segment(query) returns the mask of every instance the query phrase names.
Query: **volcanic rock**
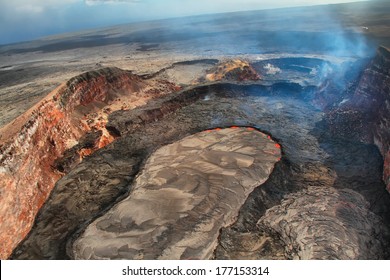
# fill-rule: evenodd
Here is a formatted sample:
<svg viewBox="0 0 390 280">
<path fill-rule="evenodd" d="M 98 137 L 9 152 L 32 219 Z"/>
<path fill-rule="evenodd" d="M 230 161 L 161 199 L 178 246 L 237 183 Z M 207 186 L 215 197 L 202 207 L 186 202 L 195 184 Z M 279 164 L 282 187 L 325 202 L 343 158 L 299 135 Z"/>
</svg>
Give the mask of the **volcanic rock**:
<svg viewBox="0 0 390 280">
<path fill-rule="evenodd" d="M 282 160 L 276 164 L 274 170 L 266 182 L 254 189 L 239 211 L 236 223 L 222 227 L 217 246 L 211 257 L 219 259 L 276 258 L 288 259 L 298 255 L 292 255 L 285 249 L 288 245 L 278 229 L 271 224 L 259 228 L 257 224 L 268 209 L 280 205 L 293 194 L 314 186 L 313 192 L 318 192 L 319 197 L 327 193 L 334 198 L 321 202 L 330 209 L 339 202 L 352 203 L 348 198 L 331 188 L 357 196 L 357 207 L 362 217 L 348 215 L 353 221 L 346 226 L 345 235 L 334 234 L 336 246 L 342 247 L 345 242 L 357 248 L 348 258 L 387 258 L 390 198 L 381 180 L 381 157 L 375 146 L 354 142 L 348 142 L 343 138 L 332 136 L 325 126 L 320 125 L 324 114 L 306 101 L 313 93 L 301 87 L 291 87 L 294 91 L 284 95 L 277 86 L 216 84 L 197 87 L 153 100 L 146 105 L 132 110 L 121 110 L 110 114 L 107 128 L 121 136 L 109 145 L 86 158 L 56 183 L 50 197 L 38 213 L 34 226 L 27 238 L 13 251 L 12 259 L 49 259 L 72 258 L 80 235 L 82 240 L 86 232 L 90 233 L 95 230 L 104 236 L 110 235 L 109 241 L 119 245 L 120 241 L 113 238 L 116 233 L 109 232 L 110 222 L 103 218 L 107 226 L 94 221 L 110 212 L 111 206 L 132 195 L 136 174 L 149 174 L 151 165 L 142 163 L 147 159 L 153 158 L 153 154 L 157 149 L 181 140 L 185 137 L 215 127 L 229 127 L 235 124 L 259 128 L 270 133 L 283 147 Z M 363 242 L 354 237 L 362 224 L 372 228 L 377 223 L 380 233 L 368 231 Z M 112 258 L 121 258 L 119 252 L 136 258 L 136 251 L 129 252 L 124 248 L 113 251 Z M 323 251 L 322 255 L 311 255 L 316 258 L 345 258 L 344 254 L 328 255 L 328 251 Z M 95 252 L 91 245 L 91 250 L 80 251 L 86 257 L 101 254 L 108 257 L 104 251 Z M 199 257 L 198 251 L 188 249 L 182 258 Z M 139 226 L 131 224 L 122 230 L 132 232 Z M 293 214 L 284 219 L 289 223 L 297 222 Z M 304 211 L 305 203 L 300 203 L 297 211 Z M 130 220 L 123 219 L 123 226 L 129 225 Z M 366 242 L 377 244 L 370 249 Z M 145 258 L 150 258 L 154 254 L 148 255 L 144 250 Z M 112 226 L 119 230 L 121 223 Z M 303 219 L 301 228 L 308 224 Z M 162 253 L 155 253 L 155 258 Z M 332 224 L 333 220 L 326 222 Z"/>
<path fill-rule="evenodd" d="M 309 188 L 286 196 L 280 205 L 268 209 L 257 225 L 261 231 L 271 229 L 277 233 L 285 245 L 285 254 L 291 258 L 304 259 L 349 259 L 364 258 L 373 259 L 378 258 L 381 245 L 379 241 L 371 238 L 386 230 L 382 225 L 380 219 L 369 210 L 369 203 L 358 192 L 348 189 L 342 189 L 315 187 Z M 341 244 L 340 240 L 345 240 Z"/>
<path fill-rule="evenodd" d="M 223 80 L 232 81 L 251 81 L 259 80 L 260 76 L 252 66 L 246 61 L 238 59 L 233 59 L 235 60 L 230 60 L 222 62 L 217 65 L 209 70 L 204 79 L 209 82 L 214 81 L 219 81 Z"/>
<path fill-rule="evenodd" d="M 354 137 L 355 139 L 369 143 L 374 143 L 379 149 L 384 159 L 383 179 L 389 192 L 390 190 L 390 99 L 390 50 L 384 47 L 380 47 L 372 61 L 364 71 L 353 94 L 345 96 L 345 100 L 329 112 L 327 116 L 327 121 L 332 130 L 336 133 L 344 135 L 347 137 Z"/>
<path fill-rule="evenodd" d="M 86 73 L 75 77 L 52 92 L 38 104 L 11 123 L 0 130 L 0 178 L 1 182 L 0 213 L 1 226 L 0 231 L 0 242 L 2 246 L 0 258 L 6 258 L 30 230 L 36 214 L 49 195 L 56 181 L 66 172 L 80 162 L 84 157 L 105 146 L 114 140 L 115 136 L 111 135 L 105 128 L 108 113 L 112 110 L 117 110 L 123 106 L 134 107 L 144 104 L 145 100 L 175 90 L 174 84 L 153 82 L 154 94 L 150 93 L 151 88 L 149 84 L 137 76 L 125 71 L 115 68 L 105 68 L 100 70 Z M 83 138 L 88 132 L 92 135 Z"/>
<path fill-rule="evenodd" d="M 201 132 L 187 137 L 179 141 L 161 148 L 152 154 L 146 163 L 142 172 L 137 178 L 128 197 L 114 206 L 103 216 L 95 220 L 74 243 L 74 256 L 78 259 L 187 259 L 207 259 L 211 257 L 217 244 L 220 229 L 232 223 L 236 218 L 239 209 L 253 189 L 264 182 L 272 171 L 274 163 L 280 158 L 280 147 L 265 135 L 251 128 L 234 127 Z"/>
</svg>

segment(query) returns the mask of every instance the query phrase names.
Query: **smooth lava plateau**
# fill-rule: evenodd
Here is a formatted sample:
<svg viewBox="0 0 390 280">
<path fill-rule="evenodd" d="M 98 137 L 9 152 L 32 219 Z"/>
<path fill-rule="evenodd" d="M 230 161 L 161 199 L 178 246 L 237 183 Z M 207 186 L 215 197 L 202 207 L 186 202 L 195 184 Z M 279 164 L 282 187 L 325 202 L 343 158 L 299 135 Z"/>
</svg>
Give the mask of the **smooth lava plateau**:
<svg viewBox="0 0 390 280">
<path fill-rule="evenodd" d="M 160 148 L 149 157 L 142 172 L 137 178 L 129 196 L 110 209 L 107 213 L 90 224 L 84 232 L 73 244 L 73 254 L 76 259 L 210 259 L 218 243 L 218 238 L 221 228 L 233 224 L 236 220 L 239 210 L 253 190 L 267 180 L 273 169 L 275 164 L 281 158 L 281 147 L 268 136 L 251 127 L 230 127 L 202 131 Z"/>
</svg>

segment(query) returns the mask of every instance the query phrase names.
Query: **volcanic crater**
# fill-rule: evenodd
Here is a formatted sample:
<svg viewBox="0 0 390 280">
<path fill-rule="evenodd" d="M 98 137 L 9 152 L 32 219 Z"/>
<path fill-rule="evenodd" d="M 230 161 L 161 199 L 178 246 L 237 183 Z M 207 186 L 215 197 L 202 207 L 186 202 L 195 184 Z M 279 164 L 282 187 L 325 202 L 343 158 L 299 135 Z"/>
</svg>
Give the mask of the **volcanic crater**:
<svg viewBox="0 0 390 280">
<path fill-rule="evenodd" d="M 370 10 L 362 3 L 203 16 L 121 26 L 0 47 L 0 245 L 0 258 L 19 259 L 390 259 L 390 50 L 379 45 L 389 45 L 389 1 L 371 1 Z"/>
<path fill-rule="evenodd" d="M 12 214 L 26 209 L 16 202 L 12 213 L 3 213 L 2 218 L 10 223 L 16 220 L 24 222 L 15 228 L 22 240 L 12 252 L 11 259 L 60 259 L 75 258 L 98 259 L 205 259 L 366 259 L 389 258 L 390 197 L 383 181 L 383 159 L 374 142 L 365 141 L 363 136 L 347 137 L 336 129 L 344 129 L 346 122 L 353 126 L 357 119 L 344 118 L 339 126 L 331 122 L 336 111 L 340 111 L 347 97 L 352 99 L 361 86 L 362 66 L 374 67 L 361 61 L 333 61 L 322 58 L 291 56 L 258 61 L 230 60 L 177 63 L 152 75 L 141 76 L 115 68 L 105 68 L 77 76 L 56 90 L 38 106 L 18 119 L 7 129 L 15 134 L 2 143 L 2 161 L 9 169 L 2 173 L 17 178 L 19 188 L 35 179 L 24 178 L 23 173 L 38 178 L 56 178 L 46 185 L 48 190 L 35 196 L 42 201 L 35 209 L 36 217 L 25 219 Z M 198 67 L 198 77 L 178 83 L 187 66 L 189 72 Z M 57 151 L 45 163 L 35 155 L 47 154 L 47 146 Z M 61 115 L 48 124 L 43 111 L 49 105 L 49 112 Z M 65 127 L 78 132 L 61 134 L 61 139 L 54 137 L 49 131 L 60 131 Z M 11 163 L 16 165 L 39 166 L 31 173 L 19 168 L 11 169 Z M 17 153 L 20 136 L 32 146 Z M 376 59 L 384 59 L 388 50 L 380 48 Z M 167 72 L 175 83 L 167 81 Z M 36 141 L 44 141 L 37 148 Z M 32 199 L 27 193 L 24 199 Z M 342 92 L 335 94 L 334 88 Z"/>
</svg>

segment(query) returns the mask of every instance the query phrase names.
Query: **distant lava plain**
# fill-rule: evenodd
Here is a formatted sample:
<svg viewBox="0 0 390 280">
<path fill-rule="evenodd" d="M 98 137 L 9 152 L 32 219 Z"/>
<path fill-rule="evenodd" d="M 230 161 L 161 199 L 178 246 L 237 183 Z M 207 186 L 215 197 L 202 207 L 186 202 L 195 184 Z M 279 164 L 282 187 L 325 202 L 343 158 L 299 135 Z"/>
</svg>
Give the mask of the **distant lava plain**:
<svg viewBox="0 0 390 280">
<path fill-rule="evenodd" d="M 389 130 L 389 49 L 378 45 L 388 43 L 390 24 L 383 11 L 390 9 L 388 2 L 376 1 L 368 11 L 363 4 L 356 4 L 253 12 L 179 19 L 124 26 L 9 46 L 1 47 L 0 86 L 2 112 L 0 178 L 2 183 L 0 239 L 2 243 L 1 258 L 22 259 L 162 259 L 166 258 L 183 259 L 203 258 L 222 259 L 390 259 Z M 362 23 L 362 12 L 371 16 Z M 154 241 L 159 246 L 148 246 Z"/>
</svg>

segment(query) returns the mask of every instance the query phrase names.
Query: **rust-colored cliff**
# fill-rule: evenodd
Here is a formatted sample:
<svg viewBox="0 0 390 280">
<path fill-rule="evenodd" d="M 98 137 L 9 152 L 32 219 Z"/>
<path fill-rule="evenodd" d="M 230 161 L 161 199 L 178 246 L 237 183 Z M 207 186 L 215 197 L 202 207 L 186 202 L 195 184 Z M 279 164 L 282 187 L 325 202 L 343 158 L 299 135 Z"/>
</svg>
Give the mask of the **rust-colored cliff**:
<svg viewBox="0 0 390 280">
<path fill-rule="evenodd" d="M 105 68 L 100 70 L 86 73 L 73 78 L 56 89 L 34 107 L 0 130 L 0 185 L 0 242 L 1 246 L 0 255 L 1 260 L 7 258 L 15 247 L 28 233 L 38 211 L 49 195 L 56 181 L 63 175 L 64 169 L 58 167 L 57 162 L 63 158 L 67 151 L 72 151 L 71 164 L 76 164 L 84 157 L 112 142 L 114 138 L 105 128 L 108 114 L 112 111 L 127 108 L 133 108 L 144 104 L 147 99 L 178 89 L 175 85 L 161 81 L 145 81 L 130 72 L 114 68 Z M 84 135 L 93 134 L 86 145 Z"/>
</svg>

